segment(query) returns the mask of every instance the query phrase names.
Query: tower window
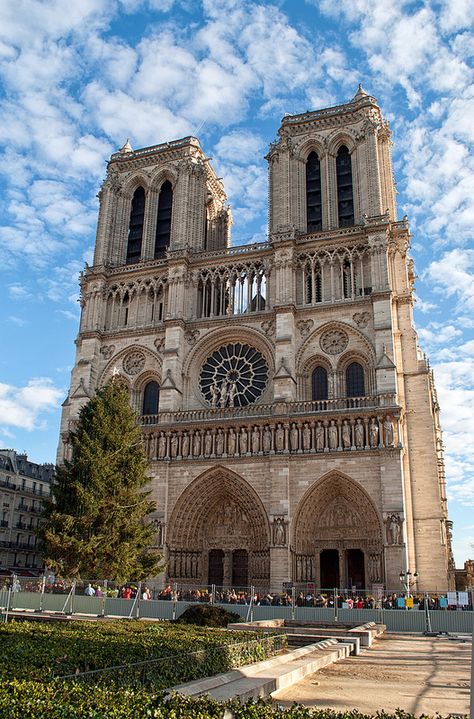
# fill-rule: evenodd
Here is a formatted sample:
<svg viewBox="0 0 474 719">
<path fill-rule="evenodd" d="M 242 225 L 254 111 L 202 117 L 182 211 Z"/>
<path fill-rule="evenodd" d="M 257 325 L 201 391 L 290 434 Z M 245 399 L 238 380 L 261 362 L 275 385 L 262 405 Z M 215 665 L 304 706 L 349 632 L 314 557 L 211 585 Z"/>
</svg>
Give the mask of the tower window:
<svg viewBox="0 0 474 719">
<path fill-rule="evenodd" d="M 165 181 L 162 186 L 159 194 L 155 246 L 154 257 L 157 258 L 164 256 L 166 249 L 170 244 L 172 208 L 173 200 L 173 191 L 170 181 Z"/>
<path fill-rule="evenodd" d="M 328 400 L 328 378 L 326 369 L 321 366 L 317 366 L 314 370 L 312 374 L 312 400 L 318 401 L 319 400 Z"/>
<path fill-rule="evenodd" d="M 322 210 L 321 187 L 321 183 L 320 160 L 315 152 L 311 152 L 307 159 L 306 168 L 306 188 L 307 210 L 307 232 L 315 232 L 322 230 Z"/>
<path fill-rule="evenodd" d="M 353 192 L 351 156 L 347 147 L 343 145 L 339 149 L 336 160 L 337 191 L 338 199 L 338 221 L 339 227 L 354 226 L 354 213 Z"/>
<path fill-rule="evenodd" d="M 132 264 L 140 261 L 145 207 L 145 190 L 140 185 L 136 190 L 133 196 L 129 227 L 126 263 Z"/>
<path fill-rule="evenodd" d="M 361 397 L 365 395 L 365 390 L 364 371 L 362 366 L 358 362 L 353 362 L 346 368 L 346 393 L 347 397 Z"/>
<path fill-rule="evenodd" d="M 153 415 L 158 413 L 159 395 L 159 384 L 155 381 L 151 381 L 146 384 L 144 391 L 143 398 L 143 415 Z"/>
</svg>

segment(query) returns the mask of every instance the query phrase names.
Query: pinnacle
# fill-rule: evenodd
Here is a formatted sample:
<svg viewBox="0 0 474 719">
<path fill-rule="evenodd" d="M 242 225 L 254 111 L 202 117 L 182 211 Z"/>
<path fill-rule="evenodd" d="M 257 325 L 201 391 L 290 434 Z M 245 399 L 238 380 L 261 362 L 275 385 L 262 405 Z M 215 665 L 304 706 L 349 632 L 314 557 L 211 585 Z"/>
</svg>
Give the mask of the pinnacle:
<svg viewBox="0 0 474 719">
<path fill-rule="evenodd" d="M 133 150 L 129 140 L 129 138 L 128 137 L 124 145 L 120 148 L 119 152 L 122 153 L 126 153 L 133 152 Z"/>
</svg>

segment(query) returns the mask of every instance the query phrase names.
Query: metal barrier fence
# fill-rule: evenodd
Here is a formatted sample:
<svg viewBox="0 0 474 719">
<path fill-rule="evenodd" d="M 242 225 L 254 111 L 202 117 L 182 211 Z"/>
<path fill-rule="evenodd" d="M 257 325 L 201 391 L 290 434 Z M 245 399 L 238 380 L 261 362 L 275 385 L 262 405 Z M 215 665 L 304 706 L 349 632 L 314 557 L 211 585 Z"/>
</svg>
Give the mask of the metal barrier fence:
<svg viewBox="0 0 474 719">
<path fill-rule="evenodd" d="M 412 595 L 388 591 L 375 593 L 370 590 L 310 589 L 305 591 L 294 586 L 288 587 L 283 592 L 272 592 L 252 587 L 235 588 L 210 586 L 206 587 L 170 586 L 160 590 L 151 590 L 142 582 L 131 582 L 121 585 L 105 580 L 101 582 L 63 581 L 48 582 L 45 578 L 33 579 L 10 577 L 0 588 L 0 610 L 6 622 L 10 611 L 23 610 L 102 616 L 172 620 L 178 618 L 191 603 L 212 603 L 240 615 L 243 620 L 292 619 L 314 621 L 364 622 L 373 621 L 385 624 L 389 631 L 406 632 L 421 632 L 426 631 L 471 633 L 474 618 L 472 610 L 474 594 L 430 592 Z"/>
</svg>

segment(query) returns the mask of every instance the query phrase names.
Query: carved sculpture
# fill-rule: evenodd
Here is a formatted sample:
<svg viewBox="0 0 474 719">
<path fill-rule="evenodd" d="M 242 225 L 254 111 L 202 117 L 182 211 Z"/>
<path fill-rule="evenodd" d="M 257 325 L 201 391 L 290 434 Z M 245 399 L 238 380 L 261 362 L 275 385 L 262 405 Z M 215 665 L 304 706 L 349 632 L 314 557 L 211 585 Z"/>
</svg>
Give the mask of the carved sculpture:
<svg viewBox="0 0 474 719">
<path fill-rule="evenodd" d="M 361 425 L 361 420 L 359 418 L 356 420 L 355 431 L 354 429 L 355 437 L 355 443 L 357 448 L 362 448 L 364 445 L 364 428 L 362 424 Z"/>
<path fill-rule="evenodd" d="M 399 545 L 401 542 L 401 527 L 402 521 L 398 515 L 392 514 L 387 517 L 386 522 L 386 536 L 387 544 L 392 545 Z"/>
<path fill-rule="evenodd" d="M 385 446 L 389 447 L 393 446 L 394 442 L 394 437 L 393 426 L 389 416 L 385 418 L 384 424 Z"/>
<path fill-rule="evenodd" d="M 331 420 L 330 425 L 328 429 L 328 433 L 329 449 L 336 449 L 338 446 L 338 430 L 334 420 Z"/>
<path fill-rule="evenodd" d="M 350 448 L 351 444 L 351 432 L 350 427 L 347 420 L 343 420 L 342 433 L 342 443 L 344 448 L 346 449 Z"/>
<path fill-rule="evenodd" d="M 284 518 L 279 517 L 274 519 L 273 530 L 273 536 L 274 544 L 278 546 L 283 546 L 286 542 L 286 536 Z"/>
</svg>

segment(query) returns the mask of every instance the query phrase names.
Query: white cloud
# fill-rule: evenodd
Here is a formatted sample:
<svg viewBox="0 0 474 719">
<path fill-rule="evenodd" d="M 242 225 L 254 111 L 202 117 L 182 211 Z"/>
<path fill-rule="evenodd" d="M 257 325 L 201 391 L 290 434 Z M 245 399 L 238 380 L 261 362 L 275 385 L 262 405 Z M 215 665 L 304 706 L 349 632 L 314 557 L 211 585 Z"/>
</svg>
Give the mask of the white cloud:
<svg viewBox="0 0 474 719">
<path fill-rule="evenodd" d="M 0 382 L 0 427 L 5 430 L 14 427 L 30 431 L 44 427 L 43 415 L 48 412 L 57 408 L 64 393 L 62 389 L 56 388 L 50 378 L 32 378 L 24 387 L 17 387 Z"/>
<path fill-rule="evenodd" d="M 10 315 L 8 319 L 9 319 L 9 321 L 18 326 L 21 327 L 28 323 L 27 322 L 27 321 L 21 318 L 14 315 Z"/>
<path fill-rule="evenodd" d="M 435 291 L 439 291 L 450 297 L 455 297 L 458 302 L 459 312 L 474 311 L 474 279 L 473 275 L 474 263 L 474 250 L 466 250 L 454 249 L 444 254 L 441 258 L 430 263 L 425 274 L 426 278 L 432 282 Z"/>
</svg>

